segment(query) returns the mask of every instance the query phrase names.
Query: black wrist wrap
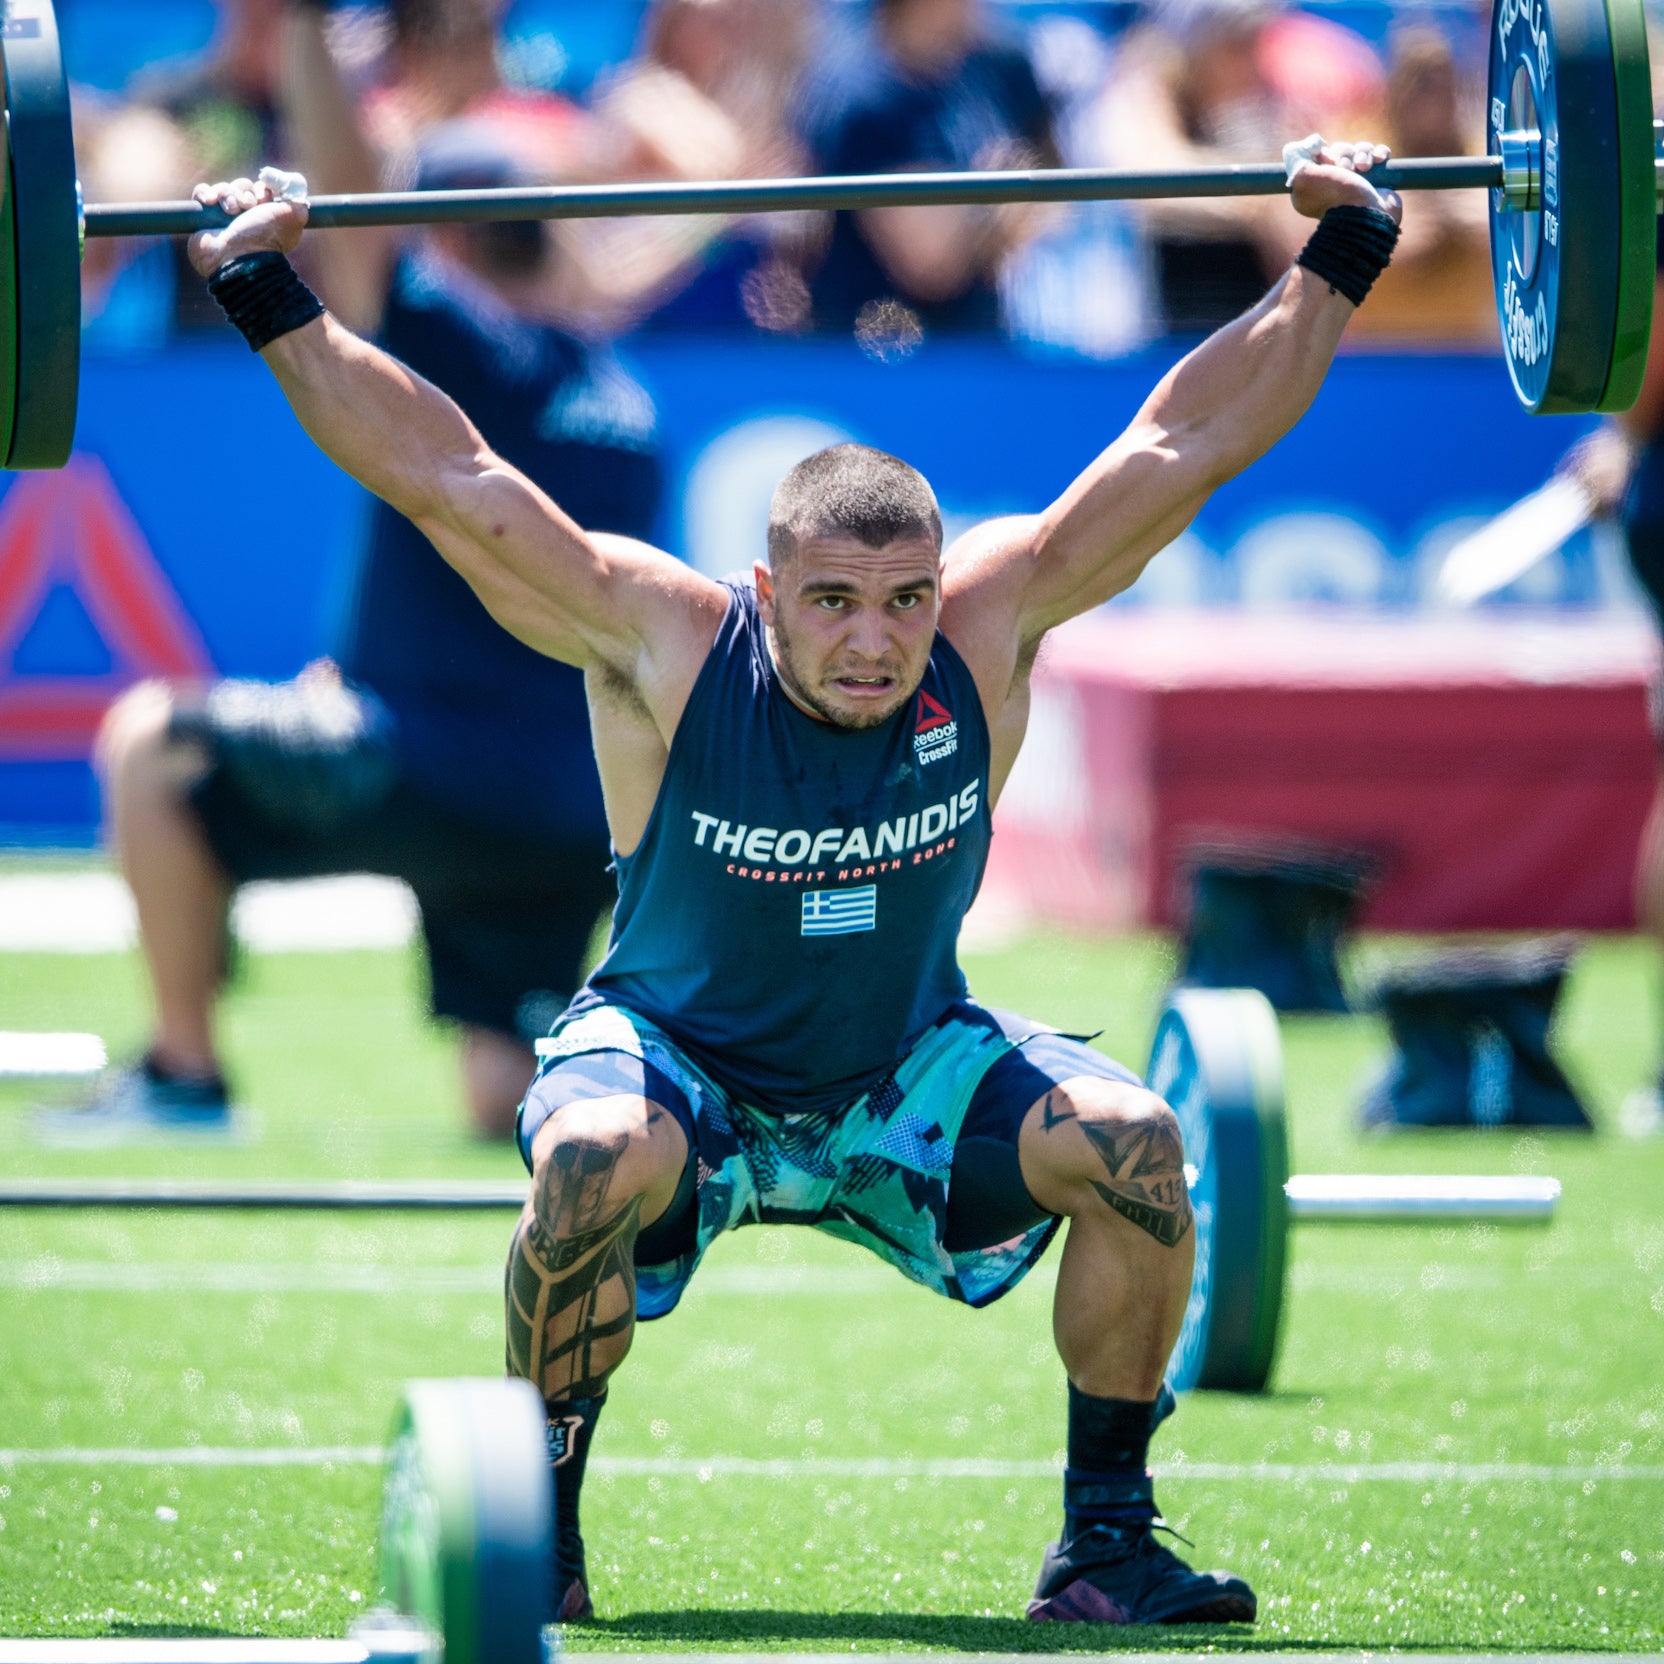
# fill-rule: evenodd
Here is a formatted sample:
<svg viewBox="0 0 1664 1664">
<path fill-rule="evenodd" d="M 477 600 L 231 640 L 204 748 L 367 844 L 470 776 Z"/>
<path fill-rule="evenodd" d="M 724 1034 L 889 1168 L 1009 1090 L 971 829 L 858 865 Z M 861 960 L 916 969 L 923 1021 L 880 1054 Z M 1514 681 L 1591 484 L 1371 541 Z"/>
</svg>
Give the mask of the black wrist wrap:
<svg viewBox="0 0 1664 1664">
<path fill-rule="evenodd" d="M 1355 205 L 1336 206 L 1325 212 L 1296 261 L 1357 306 L 1361 304 L 1375 280 L 1389 263 L 1400 232 L 1390 215 L 1378 209 Z"/>
<path fill-rule="evenodd" d="M 256 353 L 279 337 L 301 327 L 324 312 L 323 305 L 291 267 L 284 255 L 274 251 L 264 251 L 232 258 L 220 266 L 208 280 L 207 289 Z"/>
</svg>

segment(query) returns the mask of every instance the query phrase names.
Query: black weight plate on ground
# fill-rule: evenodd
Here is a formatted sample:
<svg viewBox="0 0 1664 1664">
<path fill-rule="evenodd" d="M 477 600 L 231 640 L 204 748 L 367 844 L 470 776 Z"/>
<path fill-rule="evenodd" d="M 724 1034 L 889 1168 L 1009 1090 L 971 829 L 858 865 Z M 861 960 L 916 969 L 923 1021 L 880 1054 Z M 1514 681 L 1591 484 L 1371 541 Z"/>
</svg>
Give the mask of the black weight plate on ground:
<svg viewBox="0 0 1664 1664">
<path fill-rule="evenodd" d="M 16 354 L 12 428 L 5 466 L 16 469 L 58 468 L 67 461 L 73 444 L 78 396 L 80 309 L 80 226 L 70 109 L 51 0 L 5 0 L 0 12 L 0 52 L 3 56 L 9 136 L 9 193 L 13 211 Z"/>
<path fill-rule="evenodd" d="M 1541 200 L 1538 210 L 1510 209 L 1499 189 L 1491 193 L 1492 262 L 1505 356 L 1519 401 L 1532 413 L 1578 413 L 1596 410 L 1605 392 L 1616 332 L 1622 234 L 1619 126 L 1612 46 L 1604 0 L 1497 0 L 1492 17 L 1487 88 L 1490 150 L 1499 152 L 1501 132 L 1534 127 L 1541 133 Z"/>
<path fill-rule="evenodd" d="M 1639 396 L 1649 347 L 1656 279 L 1657 196 L 1651 72 L 1645 14 L 1641 0 L 1605 0 L 1613 55 L 1619 135 L 1621 237 L 1617 313 L 1612 358 L 1599 407 L 1608 412 L 1628 410 Z"/>
<path fill-rule="evenodd" d="M 1288 1215 L 1284 1188 L 1288 1175 L 1280 1038 L 1275 1013 L 1258 990 L 1188 989 L 1173 993 L 1157 1027 L 1147 1079 L 1150 1087 L 1169 1102 L 1180 1122 L 1195 1219 L 1196 1268 L 1184 1322 L 1167 1374 L 1175 1390 L 1202 1388 L 1250 1392 L 1263 1390 L 1271 1371 L 1281 1310 Z"/>
<path fill-rule="evenodd" d="M 542 1664 L 542 1626 L 552 1618 L 552 1503 L 543 1406 L 534 1389 L 522 1379 L 419 1380 L 405 1385 L 384 1494 L 381 1548 L 384 1594 L 394 1606 L 443 1639 L 445 1664 Z"/>
</svg>

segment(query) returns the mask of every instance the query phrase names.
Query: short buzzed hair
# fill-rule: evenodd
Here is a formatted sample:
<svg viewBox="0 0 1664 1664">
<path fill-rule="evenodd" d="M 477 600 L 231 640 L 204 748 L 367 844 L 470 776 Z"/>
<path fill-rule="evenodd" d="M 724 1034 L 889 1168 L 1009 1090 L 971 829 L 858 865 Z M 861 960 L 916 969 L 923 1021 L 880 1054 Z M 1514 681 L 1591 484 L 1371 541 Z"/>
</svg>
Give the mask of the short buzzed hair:
<svg viewBox="0 0 1664 1664">
<path fill-rule="evenodd" d="M 942 525 L 938 504 L 930 485 L 914 467 L 889 453 L 857 443 L 843 443 L 820 450 L 801 461 L 784 477 L 772 496 L 768 528 L 768 553 L 771 566 L 790 558 L 805 538 L 829 531 L 849 536 L 876 549 L 905 536 L 925 536 L 941 547 Z"/>
</svg>

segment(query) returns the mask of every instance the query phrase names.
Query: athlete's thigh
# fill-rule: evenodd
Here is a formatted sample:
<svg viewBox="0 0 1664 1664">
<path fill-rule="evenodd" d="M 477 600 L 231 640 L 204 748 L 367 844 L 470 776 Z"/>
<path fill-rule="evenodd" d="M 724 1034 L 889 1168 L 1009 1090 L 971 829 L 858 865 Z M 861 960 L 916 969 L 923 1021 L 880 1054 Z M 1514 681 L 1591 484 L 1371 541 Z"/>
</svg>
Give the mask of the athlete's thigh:
<svg viewBox="0 0 1664 1664">
<path fill-rule="evenodd" d="M 1140 1087 L 1137 1075 L 1080 1039 L 1042 1029 L 1022 1019 L 998 1012 L 992 1014 L 1009 1037 L 1020 1041 L 985 1073 L 974 1094 L 955 1148 L 944 1241 L 951 1251 L 961 1251 L 1002 1242 L 1056 1215 L 1036 1199 L 1025 1176 L 1022 1148 L 1025 1124 L 1049 1096 L 1073 1080 L 1099 1080 L 1123 1089 Z"/>
</svg>

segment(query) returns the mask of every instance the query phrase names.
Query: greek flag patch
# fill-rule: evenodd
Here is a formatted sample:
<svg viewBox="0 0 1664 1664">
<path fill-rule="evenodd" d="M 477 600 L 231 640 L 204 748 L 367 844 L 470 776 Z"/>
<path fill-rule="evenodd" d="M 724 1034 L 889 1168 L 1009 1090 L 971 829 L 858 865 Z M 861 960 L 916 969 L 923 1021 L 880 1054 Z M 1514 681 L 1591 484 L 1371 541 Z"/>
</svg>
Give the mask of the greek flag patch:
<svg viewBox="0 0 1664 1664">
<path fill-rule="evenodd" d="M 804 892 L 801 903 L 801 933 L 804 937 L 856 933 L 874 930 L 876 926 L 876 884 L 855 888 Z"/>
</svg>

